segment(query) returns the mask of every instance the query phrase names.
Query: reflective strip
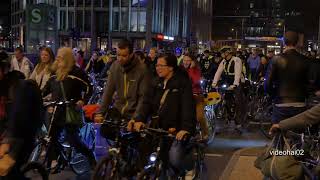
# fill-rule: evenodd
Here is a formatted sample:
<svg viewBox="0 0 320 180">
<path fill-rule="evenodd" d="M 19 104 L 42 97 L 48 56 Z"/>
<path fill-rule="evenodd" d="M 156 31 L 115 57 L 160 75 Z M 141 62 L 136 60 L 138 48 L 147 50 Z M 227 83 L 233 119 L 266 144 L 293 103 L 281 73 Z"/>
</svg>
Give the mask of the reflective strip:
<svg viewBox="0 0 320 180">
<path fill-rule="evenodd" d="M 227 74 L 228 75 L 235 75 L 235 69 L 234 67 L 234 72 L 232 73 L 230 73 L 230 70 L 232 62 L 236 62 L 234 60 L 234 58 L 232 58 L 229 63 L 227 69 L 226 68 L 226 64 L 224 64 L 224 70 Z"/>
<path fill-rule="evenodd" d="M 127 95 L 129 87 L 129 83 L 127 86 L 127 75 L 125 72 L 124 77 L 124 97 L 126 101 L 125 106 L 122 108 L 121 113 L 123 115 L 126 108 L 127 108 L 128 104 Z"/>
</svg>

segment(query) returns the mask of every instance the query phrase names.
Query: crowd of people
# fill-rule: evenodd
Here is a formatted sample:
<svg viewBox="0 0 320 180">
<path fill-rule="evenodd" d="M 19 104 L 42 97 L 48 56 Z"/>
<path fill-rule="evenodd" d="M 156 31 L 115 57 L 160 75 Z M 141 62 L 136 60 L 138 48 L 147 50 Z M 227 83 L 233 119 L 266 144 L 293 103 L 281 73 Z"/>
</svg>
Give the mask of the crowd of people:
<svg viewBox="0 0 320 180">
<path fill-rule="evenodd" d="M 176 135 L 176 142 L 163 142 L 162 155 L 163 161 L 171 164 L 179 169 L 188 168 L 188 152 L 182 142 L 187 135 L 195 135 L 197 120 L 201 126 L 204 140 L 208 134 L 204 111 L 205 104 L 202 80 L 214 88 L 218 87 L 221 81 L 229 85 L 229 89 L 234 91 L 235 95 L 236 122 L 237 130 L 241 131 L 241 125 L 245 120 L 247 95 L 244 90 L 245 82 L 249 79 L 253 81 L 265 81 L 265 89 L 272 97 L 274 101 L 271 133 L 278 129 L 287 129 L 294 125 L 304 124 L 305 125 L 319 123 L 319 105 L 305 112 L 307 108 L 306 101 L 310 95 L 319 96 L 320 83 L 319 69 L 313 67 L 319 64 L 312 54 L 308 57 L 300 53 L 296 46 L 298 42 L 298 34 L 290 31 L 285 34 L 285 51 L 276 57 L 272 50 L 264 54 L 254 49 L 250 53 L 246 50 L 235 51 L 230 47 L 224 47 L 217 51 L 206 50 L 201 54 L 193 52 L 187 49 L 183 53 L 180 48 L 173 53 L 159 53 L 158 48 L 151 48 L 148 53 L 141 51 L 134 51 L 132 42 L 123 39 L 118 45 L 115 59 L 111 53 L 103 54 L 99 50 L 93 51 L 90 59 L 86 63 L 83 51 L 66 47 L 60 48 L 55 56 L 52 50 L 47 47 L 41 48 L 39 55 L 39 60 L 36 66 L 24 55 L 22 48 L 16 48 L 12 60 L 4 51 L 0 52 L 1 67 L 0 72 L 0 128 L 2 136 L 2 144 L 0 148 L 0 158 L 9 155 L 11 162 L 6 166 L 13 166 L 19 168 L 26 159 L 32 148 L 37 130 L 44 122 L 43 115 L 47 111 L 42 109 L 42 97 L 51 101 L 74 100 L 74 108 L 80 113 L 81 108 L 86 104 L 91 94 L 92 87 L 88 77 L 88 73 L 93 73 L 107 79 L 102 98 L 101 108 L 95 113 L 94 120 L 98 122 L 102 122 L 110 106 L 115 107 L 128 121 L 128 131 L 139 131 L 144 127 L 149 125 L 166 130 Z M 52 137 L 57 140 L 61 131 L 65 129 L 68 142 L 80 152 L 87 156 L 93 168 L 96 164 L 94 155 L 81 140 L 78 132 L 82 122 L 66 122 L 66 109 L 61 107 L 57 111 L 57 121 L 53 122 Z M 14 176 L 18 174 L 13 171 L 7 176 Z M 51 149 L 52 160 L 54 160 L 54 149 Z"/>
</svg>

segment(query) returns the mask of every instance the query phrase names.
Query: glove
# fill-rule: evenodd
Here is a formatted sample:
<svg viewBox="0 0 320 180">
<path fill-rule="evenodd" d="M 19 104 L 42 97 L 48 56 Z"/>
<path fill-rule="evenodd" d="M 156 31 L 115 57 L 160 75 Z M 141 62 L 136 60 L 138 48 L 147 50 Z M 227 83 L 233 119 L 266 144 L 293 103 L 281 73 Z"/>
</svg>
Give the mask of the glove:
<svg viewBox="0 0 320 180">
<path fill-rule="evenodd" d="M 212 83 L 212 87 L 215 88 L 217 87 L 217 83 Z"/>
</svg>

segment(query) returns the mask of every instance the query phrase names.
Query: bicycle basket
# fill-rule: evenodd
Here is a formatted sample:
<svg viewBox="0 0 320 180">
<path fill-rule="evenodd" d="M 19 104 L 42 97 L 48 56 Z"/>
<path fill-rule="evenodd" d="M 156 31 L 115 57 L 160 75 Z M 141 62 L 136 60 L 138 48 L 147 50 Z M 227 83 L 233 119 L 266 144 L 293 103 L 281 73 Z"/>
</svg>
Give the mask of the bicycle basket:
<svg viewBox="0 0 320 180">
<path fill-rule="evenodd" d="M 221 95 L 217 92 L 212 92 L 208 93 L 206 98 L 204 100 L 207 106 L 211 105 L 215 105 L 221 102 Z"/>
</svg>

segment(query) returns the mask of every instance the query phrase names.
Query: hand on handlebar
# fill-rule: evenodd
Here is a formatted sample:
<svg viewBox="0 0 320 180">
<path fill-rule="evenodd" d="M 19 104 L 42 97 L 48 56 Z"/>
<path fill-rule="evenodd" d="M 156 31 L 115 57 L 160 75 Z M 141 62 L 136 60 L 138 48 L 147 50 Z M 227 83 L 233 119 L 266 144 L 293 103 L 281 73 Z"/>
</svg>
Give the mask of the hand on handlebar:
<svg viewBox="0 0 320 180">
<path fill-rule="evenodd" d="M 145 128 L 145 124 L 142 122 L 136 122 L 135 120 L 131 120 L 128 122 L 127 129 L 127 130 L 131 132 L 133 131 L 140 132 L 140 131 L 144 126 Z"/>
<path fill-rule="evenodd" d="M 228 90 L 234 90 L 236 87 L 236 85 L 230 85 L 228 88 Z"/>
<path fill-rule="evenodd" d="M 279 132 L 280 128 L 279 124 L 273 124 L 269 131 L 269 135 L 274 135 L 278 130 Z"/>
<path fill-rule="evenodd" d="M 189 134 L 189 132 L 184 130 L 180 130 L 177 134 L 176 136 L 176 140 L 180 141 L 184 139 L 187 134 Z"/>
<path fill-rule="evenodd" d="M 98 113 L 94 114 L 94 122 L 98 123 L 102 123 L 104 121 L 104 117 L 102 113 Z"/>
</svg>

